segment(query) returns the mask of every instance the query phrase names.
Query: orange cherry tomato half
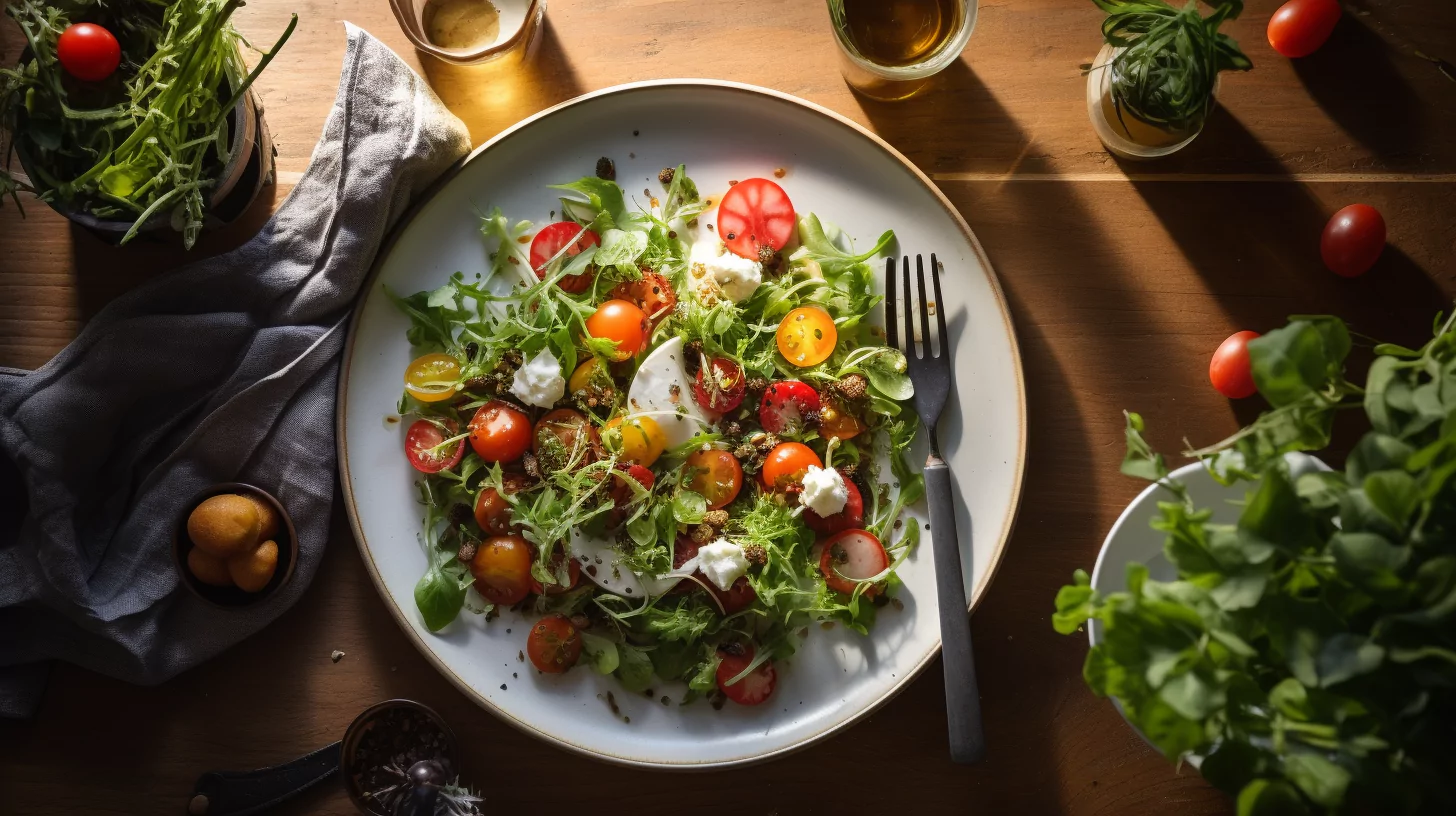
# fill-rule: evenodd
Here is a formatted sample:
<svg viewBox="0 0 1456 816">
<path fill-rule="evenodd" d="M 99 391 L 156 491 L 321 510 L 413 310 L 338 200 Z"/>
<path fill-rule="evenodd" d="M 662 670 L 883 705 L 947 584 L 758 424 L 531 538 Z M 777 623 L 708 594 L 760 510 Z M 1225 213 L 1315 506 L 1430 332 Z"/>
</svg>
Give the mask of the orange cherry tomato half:
<svg viewBox="0 0 1456 816">
<path fill-rule="evenodd" d="M 815 307 L 800 307 L 788 312 L 776 330 L 776 340 L 779 351 L 790 364 L 802 368 L 811 367 L 825 361 L 833 352 L 837 343 L 837 328 L 828 313 Z"/>
<path fill-rule="evenodd" d="M 1267 32 L 1269 44 L 1281 55 L 1290 58 L 1304 57 L 1319 49 L 1328 39 L 1342 16 L 1342 10 L 1337 0 L 1289 0 L 1274 13 L 1269 22 Z"/>
<path fill-rule="evenodd" d="M 404 380 L 407 393 L 418 401 L 427 403 L 443 401 L 456 395 L 456 384 L 460 381 L 461 367 L 458 360 L 450 355 L 442 353 L 432 353 L 417 358 L 410 363 L 405 372 Z"/>
<path fill-rule="evenodd" d="M 868 427 L 858 417 L 848 412 L 838 403 L 826 401 L 822 407 L 818 429 L 820 436 L 826 439 L 833 439 L 846 440 L 854 438 L 865 431 Z"/>
<path fill-rule="evenodd" d="M 1379 210 L 1364 204 L 1352 204 L 1336 212 L 1324 229 L 1321 238 L 1321 256 L 1328 269 L 1343 277 L 1355 277 L 1363 274 L 1374 266 L 1385 248 L 1387 237 L 1386 223 Z"/>
<path fill-rule="evenodd" d="M 1242 399 L 1253 395 L 1257 390 L 1252 374 L 1250 357 L 1247 347 L 1248 342 L 1259 337 L 1258 333 L 1251 331 L 1241 331 L 1230 336 L 1218 348 L 1210 360 L 1209 377 L 1212 384 L 1223 396 L 1232 399 Z"/>
<path fill-rule="evenodd" d="M 553 674 L 563 673 L 576 664 L 582 650 L 582 640 L 579 632 L 565 615 L 554 613 L 541 618 L 532 628 L 527 639 L 527 653 L 532 663 L 540 672 Z"/>
<path fill-rule="evenodd" d="M 555 409 L 545 414 L 536 424 L 533 436 L 532 450 L 539 457 L 544 457 L 543 462 L 555 467 L 563 466 L 573 458 L 580 464 L 589 464 L 594 458 L 594 449 L 600 442 L 597 430 L 584 415 L 572 409 Z M 584 445 L 586 450 L 577 450 Z"/>
<path fill-rule="evenodd" d="M 732 681 L 752 664 L 755 654 L 753 646 L 730 646 L 718 651 L 720 662 L 715 675 L 717 686 L 729 699 L 740 705 L 759 705 L 772 696 L 776 683 L 776 674 L 771 661 L 765 661 L 736 683 Z"/>
<path fill-rule="evenodd" d="M 533 577 L 531 581 L 531 592 L 535 594 L 556 595 L 561 594 L 575 588 L 579 584 L 581 568 L 578 559 L 572 558 L 567 562 L 568 576 L 567 586 L 556 583 L 544 585 Z M 563 560 L 566 556 L 559 545 L 553 551 L 551 570 L 553 575 L 557 574 Z"/>
<path fill-rule="evenodd" d="M 677 297 L 670 282 L 663 275 L 645 269 L 640 280 L 620 282 L 611 292 L 611 298 L 624 300 L 634 303 L 643 311 L 654 327 L 673 312 L 677 303 Z"/>
<path fill-rule="evenodd" d="M 570 221 L 551 224 L 541 229 L 532 241 L 530 249 L 530 263 L 538 278 L 544 280 L 547 275 L 546 264 L 570 242 L 563 259 L 570 259 L 586 249 L 600 244 L 600 237 L 593 231 Z M 558 286 L 565 292 L 576 294 L 588 290 L 594 279 L 594 273 L 589 271 L 576 275 L 567 276 L 558 281 Z"/>
<path fill-rule="evenodd" d="M 56 54 L 66 72 L 77 79 L 87 82 L 99 82 L 111 76 L 119 66 L 121 58 L 121 49 L 117 38 L 107 29 L 96 24 L 83 22 L 70 25 L 62 33 L 57 41 Z"/>
<path fill-rule="evenodd" d="M 529 417 L 522 411 L 502 401 L 494 400 L 480 407 L 470 421 L 471 445 L 477 455 L 489 462 L 511 462 L 520 458 L 532 444 L 532 430 Z"/>
<path fill-rule="evenodd" d="M 458 424 L 452 419 L 430 420 L 420 419 L 413 423 L 407 431 L 405 441 L 406 456 L 411 465 L 418 471 L 431 474 L 452 468 L 461 461 L 464 453 L 464 440 L 458 441 L 452 450 L 441 450 L 437 448 L 448 438 L 458 435 Z"/>
<path fill-rule="evenodd" d="M 644 312 L 635 304 L 625 300 L 614 299 L 604 302 L 586 321 L 586 329 L 593 338 L 605 338 L 613 341 L 617 344 L 616 361 L 626 360 L 645 349 L 651 333 L 651 324 Z"/>
<path fill-rule="evenodd" d="M 787 194 L 778 184 L 767 179 L 750 178 L 730 187 L 720 202 L 716 231 L 729 250 L 744 258 L 759 260 L 761 250 L 764 246 L 775 252 L 783 248 L 793 236 L 796 225 L 794 208 Z"/>
<path fill-rule="evenodd" d="M 514 523 L 511 505 L 494 487 L 486 487 L 480 492 L 474 507 L 474 516 L 481 529 L 489 536 L 510 535 L 520 533 L 520 525 Z M 522 491 L 531 485 L 531 480 L 522 474 L 503 474 L 502 484 L 506 496 Z"/>
<path fill-rule="evenodd" d="M 801 481 L 809 466 L 823 467 L 819 456 L 805 444 L 794 442 L 783 442 L 771 449 L 765 458 L 762 466 L 761 477 L 764 483 L 772 490 L 784 490 L 797 486 Z"/>
<path fill-rule="evenodd" d="M 710 449 L 697 451 L 686 457 L 685 466 L 693 471 L 687 488 L 705 497 L 709 510 L 720 509 L 733 501 L 741 491 L 743 473 L 739 461 L 728 451 Z"/>
<path fill-rule="evenodd" d="M 495 604 L 506 606 L 514 605 L 527 597 L 531 589 L 532 579 L 530 571 L 533 555 L 530 544 L 521 536 L 510 535 L 491 537 L 480 543 L 470 563 L 470 570 L 475 579 L 474 586 L 485 599 Z"/>
<path fill-rule="evenodd" d="M 890 561 L 887 553 L 878 538 L 863 529 L 850 529 L 834 535 L 824 541 L 820 561 L 820 568 L 827 585 L 833 590 L 847 594 L 852 594 L 859 582 L 875 577 L 888 568 Z M 878 594 L 879 587 L 871 586 L 862 594 L 871 599 Z"/>
</svg>

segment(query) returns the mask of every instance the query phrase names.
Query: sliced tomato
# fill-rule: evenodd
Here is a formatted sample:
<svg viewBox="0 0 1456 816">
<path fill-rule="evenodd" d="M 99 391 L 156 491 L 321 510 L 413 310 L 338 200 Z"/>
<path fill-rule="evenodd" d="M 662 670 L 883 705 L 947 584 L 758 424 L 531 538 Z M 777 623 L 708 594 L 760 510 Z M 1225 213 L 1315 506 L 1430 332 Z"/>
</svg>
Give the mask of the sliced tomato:
<svg viewBox="0 0 1456 816">
<path fill-rule="evenodd" d="M 716 596 L 726 615 L 732 615 L 750 606 L 757 597 L 755 589 L 745 576 L 737 579 L 728 590 L 722 590 L 709 582 L 710 591 Z"/>
<path fill-rule="evenodd" d="M 620 464 L 616 467 L 617 472 L 613 474 L 613 484 L 610 489 L 610 494 L 617 508 L 621 508 L 630 503 L 635 496 L 635 492 L 625 480 L 629 478 L 634 480 L 647 490 L 651 490 L 655 482 L 655 476 L 651 470 L 646 467 L 635 464 L 624 465 Z"/>
<path fill-rule="evenodd" d="M 803 511 L 802 518 L 811 529 L 823 536 L 862 527 L 864 520 L 864 508 L 862 494 L 850 478 L 844 477 L 845 484 L 848 491 L 848 498 L 844 508 L 841 512 L 828 516 L 821 516 L 806 506 Z"/>
<path fill-rule="evenodd" d="M 568 563 L 569 583 L 565 586 L 553 583 L 549 586 L 545 586 L 532 575 L 531 581 L 531 592 L 535 594 L 557 595 L 575 588 L 579 584 L 581 567 L 578 559 L 572 558 Z M 565 555 L 559 544 L 554 550 L 552 560 L 552 568 L 553 574 L 558 570 Z"/>
<path fill-rule="evenodd" d="M 729 250 L 742 257 L 759 261 L 761 248 L 765 246 L 776 252 L 784 247 L 792 237 L 796 226 L 795 212 L 789 197 L 779 185 L 767 179 L 751 178 L 742 181 L 731 187 L 721 200 L 717 224 L 717 232 Z"/>
<path fill-rule="evenodd" d="M 530 249 L 530 262 L 538 277 L 544 280 L 547 275 L 546 264 L 570 243 L 564 257 L 568 259 L 577 255 L 586 249 L 600 244 L 600 237 L 593 231 L 573 222 L 566 221 L 548 225 L 539 231 L 533 240 Z M 590 288 L 595 274 L 589 271 L 563 278 L 557 283 L 563 291 L 570 293 L 580 293 Z"/>
<path fill-rule="evenodd" d="M 560 469 L 575 458 L 579 466 L 590 464 L 600 443 L 598 432 L 585 415 L 572 409 L 563 408 L 549 411 L 536 423 L 533 435 L 532 450 L 547 469 Z"/>
<path fill-rule="evenodd" d="M 691 559 L 697 556 L 700 546 L 686 535 L 679 535 L 676 539 L 673 551 L 673 570 L 678 570 Z M 690 580 L 682 579 L 677 582 L 668 594 L 686 594 L 697 588 L 698 584 Z"/>
<path fill-rule="evenodd" d="M 829 587 L 843 593 L 852 594 L 859 582 L 873 577 L 884 571 L 890 565 L 888 554 L 878 538 L 861 528 L 843 531 L 825 540 L 820 559 L 820 568 Z M 865 597 L 873 598 L 878 592 L 878 587 L 871 586 L 863 593 Z"/>
<path fill-rule="evenodd" d="M 868 426 L 840 403 L 825 399 L 821 411 L 820 424 L 818 430 L 820 436 L 826 439 L 832 439 L 847 440 L 855 437 L 867 430 Z"/>
<path fill-rule="evenodd" d="M 759 413 L 760 423 L 767 432 L 797 434 L 803 431 L 805 417 L 820 410 L 821 402 L 819 395 L 812 387 L 800 381 L 788 380 L 773 383 L 766 388 L 761 403 Z"/>
<path fill-rule="evenodd" d="M 711 449 L 696 451 L 685 459 L 685 467 L 693 472 L 687 488 L 705 497 L 710 510 L 720 509 L 733 501 L 741 490 L 743 473 L 741 465 L 735 456 L 727 451 Z"/>
<path fill-rule="evenodd" d="M 677 298 L 671 283 L 662 275 L 647 269 L 643 269 L 642 279 L 621 282 L 611 291 L 611 298 L 632 302 L 640 308 L 654 327 L 672 313 L 677 304 Z"/>
<path fill-rule="evenodd" d="M 726 413 L 739 407 L 743 401 L 746 390 L 746 376 L 743 369 L 737 362 L 725 357 L 715 357 L 709 361 L 709 365 L 700 367 L 693 385 L 694 400 L 705 409 L 719 413 Z"/>
<path fill-rule="evenodd" d="M 582 650 L 582 640 L 579 632 L 567 617 L 558 613 L 544 616 L 532 627 L 527 640 L 527 652 L 533 665 L 542 673 L 563 673 L 576 664 Z"/>
<path fill-rule="evenodd" d="M 771 661 L 765 661 L 747 675 L 736 682 L 730 682 L 752 663 L 756 651 L 751 645 L 725 647 L 719 650 L 720 663 L 716 673 L 716 681 L 719 688 L 729 699 L 741 705 L 756 705 L 762 703 L 772 695 L 776 684 L 776 674 Z"/>
<path fill-rule="evenodd" d="M 408 430 L 405 439 L 405 450 L 408 461 L 418 471 L 431 474 L 455 467 L 462 459 L 464 452 L 464 440 L 459 440 L 452 451 L 434 450 L 448 438 L 458 435 L 458 423 L 448 418 L 435 420 L 420 419 L 414 422 Z"/>
</svg>

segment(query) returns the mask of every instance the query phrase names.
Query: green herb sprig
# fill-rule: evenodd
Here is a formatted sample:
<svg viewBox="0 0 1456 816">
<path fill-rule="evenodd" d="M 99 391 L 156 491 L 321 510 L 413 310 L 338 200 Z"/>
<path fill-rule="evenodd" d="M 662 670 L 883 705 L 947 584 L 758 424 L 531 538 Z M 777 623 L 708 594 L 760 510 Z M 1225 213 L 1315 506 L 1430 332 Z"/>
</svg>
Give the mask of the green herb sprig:
<svg viewBox="0 0 1456 816">
<path fill-rule="evenodd" d="M 1112 71 L 1110 86 L 1115 109 L 1121 121 L 1124 110 L 1143 121 L 1172 132 L 1192 131 L 1202 124 L 1214 104 L 1213 93 L 1218 73 L 1229 70 L 1250 71 L 1252 63 L 1232 38 L 1217 31 L 1224 21 L 1237 18 L 1243 9 L 1243 0 L 1218 0 L 1208 18 L 1199 14 L 1198 0 L 1191 0 L 1180 10 L 1160 0 L 1091 0 L 1108 15 L 1101 26 L 1105 42 L 1122 50 L 1106 66 L 1088 66 L 1090 70 L 1105 69 Z"/>
<path fill-rule="evenodd" d="M 1175 582 L 1150 581 L 1145 564 L 1127 565 L 1128 591 L 1102 595 L 1082 570 L 1057 595 L 1054 626 L 1066 635 L 1097 618 L 1106 635 L 1085 659 L 1084 678 L 1097 694 L 1118 698 L 1129 720 L 1169 757 L 1202 756 L 1201 771 L 1209 781 L 1237 796 L 1238 814 L 1334 812 L 1456 813 L 1456 611 L 1456 321 L 1437 319 L 1434 339 L 1419 349 L 1381 344 L 1362 387 L 1343 375 L 1352 340 L 1344 322 L 1328 317 L 1303 317 L 1248 344 L 1254 381 L 1273 408 L 1227 441 L 1189 454 L 1201 457 L 1220 481 L 1252 483 L 1236 525 L 1212 524 L 1210 510 L 1197 507 L 1142 436 L 1142 418 L 1128 414 L 1126 474 L 1157 481 L 1171 492 L 1153 526 L 1167 535 L 1163 553 L 1179 572 Z M 1296 473 L 1283 454 L 1325 448 L 1336 412 L 1362 407 L 1371 425 L 1340 470 Z"/>
</svg>

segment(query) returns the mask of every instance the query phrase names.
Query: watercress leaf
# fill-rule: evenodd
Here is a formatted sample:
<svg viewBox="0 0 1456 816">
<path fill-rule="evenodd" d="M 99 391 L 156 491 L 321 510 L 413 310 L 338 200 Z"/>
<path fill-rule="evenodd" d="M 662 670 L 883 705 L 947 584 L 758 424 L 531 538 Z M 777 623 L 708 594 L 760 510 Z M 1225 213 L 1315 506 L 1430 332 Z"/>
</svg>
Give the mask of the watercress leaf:
<svg viewBox="0 0 1456 816">
<path fill-rule="evenodd" d="M 1398 574 L 1410 557 L 1410 547 L 1393 545 L 1384 537 L 1372 532 L 1342 532 L 1331 537 L 1330 552 L 1340 574 L 1353 583 L 1374 592 L 1396 592 L 1404 585 Z"/>
<path fill-rule="evenodd" d="M 1212 784 L 1230 793 L 1236 794 L 1253 778 L 1265 773 L 1270 766 L 1273 757 L 1268 751 L 1258 748 L 1241 739 L 1224 739 L 1205 758 L 1199 769 L 1204 778 Z"/>
<path fill-rule="evenodd" d="M 1346 461 L 1346 474 L 1349 484 L 1357 486 L 1362 484 L 1367 475 L 1379 471 L 1404 468 L 1414 451 L 1410 445 L 1394 437 L 1377 432 L 1369 432 L 1361 439 Z"/>
<path fill-rule="evenodd" d="M 1219 607 L 1225 611 L 1234 611 L 1251 608 L 1257 605 L 1265 592 L 1269 576 L 1267 570 L 1257 569 L 1226 576 L 1221 582 L 1210 591 L 1210 596 Z"/>
<path fill-rule="evenodd" d="M 677 491 L 673 498 L 672 505 L 673 517 L 679 522 L 685 524 L 696 524 L 700 523 L 707 510 L 706 498 L 700 494 L 690 490 L 683 489 Z"/>
<path fill-rule="evenodd" d="M 1168 471 L 1162 455 L 1155 452 L 1142 436 L 1144 429 L 1143 419 L 1138 413 L 1124 412 L 1126 421 L 1125 433 L 1126 453 L 1121 468 L 1123 474 L 1132 477 L 1156 482 L 1168 476 Z"/>
<path fill-rule="evenodd" d="M 686 678 L 696 666 L 700 655 L 700 649 L 694 644 L 685 642 L 663 641 L 647 653 L 658 676 L 667 680 L 678 680 Z"/>
<path fill-rule="evenodd" d="M 620 663 L 615 670 L 615 675 L 626 689 L 633 692 L 642 692 L 652 684 L 653 670 L 652 663 L 646 652 L 628 644 L 618 644 L 617 649 Z"/>
<path fill-rule="evenodd" d="M 431 631 L 439 631 L 457 618 L 465 602 L 466 590 L 458 579 L 458 574 L 452 574 L 439 564 L 434 564 L 421 578 L 414 588 L 414 599 L 426 626 Z"/>
<path fill-rule="evenodd" d="M 1351 777 L 1348 771 L 1318 754 L 1310 753 L 1297 753 L 1284 756 L 1284 774 L 1314 803 L 1323 807 L 1331 808 L 1339 806 L 1342 802 Z"/>
<path fill-rule="evenodd" d="M 1178 758 L 1201 747 L 1206 739 L 1201 721 L 1184 716 L 1167 703 L 1159 693 L 1135 718 L 1135 723 L 1152 742 L 1169 758 Z"/>
<path fill-rule="evenodd" d="M 863 370 L 871 388 L 885 399 L 904 402 L 914 397 L 914 386 L 907 372 L 907 361 L 900 351 L 889 348 L 866 361 Z"/>
<path fill-rule="evenodd" d="M 648 237 L 646 232 L 634 230 L 610 229 L 601 235 L 601 244 L 597 249 L 594 256 L 595 263 L 601 266 L 625 266 L 632 267 L 647 248 Z"/>
<path fill-rule="evenodd" d="M 586 660 L 587 664 L 600 674 L 605 675 L 612 674 L 620 666 L 619 651 L 616 644 L 610 639 L 584 631 L 579 633 L 582 639 L 582 655 Z"/>
<path fill-rule="evenodd" d="M 716 688 L 716 671 L 721 660 L 715 652 L 709 658 L 699 665 L 698 670 L 690 679 L 688 683 L 690 691 L 701 692 L 707 692 Z"/>
<path fill-rule="evenodd" d="M 1319 652 L 1317 667 L 1320 678 L 1320 687 L 1328 688 L 1377 669 L 1385 659 L 1385 649 L 1360 635 L 1346 632 L 1335 635 L 1325 641 Z"/>
<path fill-rule="evenodd" d="M 1257 538 L 1277 547 L 1297 551 L 1317 542 L 1312 519 L 1305 513 L 1287 473 L 1281 468 L 1274 468 L 1267 471 L 1252 496 L 1250 496 L 1238 523 L 1239 528 Z"/>
<path fill-rule="evenodd" d="M 1248 343 L 1253 378 L 1261 394 L 1275 407 L 1285 406 L 1322 387 L 1326 380 L 1330 362 L 1320 330 L 1307 321 L 1295 321 L 1286 326 L 1272 330 Z"/>
<path fill-rule="evenodd" d="M 1285 781 L 1265 778 L 1258 778 L 1249 782 L 1238 794 L 1236 802 L 1237 816 L 1300 816 L 1309 812 L 1307 804 L 1294 787 Z"/>
<path fill-rule="evenodd" d="M 1364 490 L 1372 505 L 1396 525 L 1398 529 L 1404 530 L 1409 519 L 1421 502 L 1421 494 L 1413 477 L 1403 470 L 1387 470 L 1369 474 L 1364 481 Z"/>
<path fill-rule="evenodd" d="M 1095 614 L 1096 608 L 1094 601 L 1097 595 L 1090 585 L 1089 575 L 1083 570 L 1079 569 L 1074 572 L 1073 584 L 1064 586 L 1058 591 L 1055 602 L 1056 611 L 1052 618 L 1053 625 L 1056 631 L 1062 634 L 1070 634 L 1080 629 L 1085 622 Z"/>
</svg>

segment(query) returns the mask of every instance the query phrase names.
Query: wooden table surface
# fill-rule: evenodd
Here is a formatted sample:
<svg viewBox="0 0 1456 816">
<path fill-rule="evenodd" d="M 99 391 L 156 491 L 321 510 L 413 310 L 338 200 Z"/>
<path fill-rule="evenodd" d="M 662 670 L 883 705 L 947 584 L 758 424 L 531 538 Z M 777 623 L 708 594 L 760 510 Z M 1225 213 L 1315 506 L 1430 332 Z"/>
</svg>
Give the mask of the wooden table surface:
<svg viewBox="0 0 1456 816">
<path fill-rule="evenodd" d="M 363 706 L 388 697 L 414 697 L 440 709 L 464 739 L 463 767 L 495 811 L 782 814 L 863 812 L 910 805 L 925 813 L 1213 814 L 1231 811 L 1230 799 L 1151 751 L 1080 679 L 1085 641 L 1053 634 L 1049 620 L 1054 593 L 1076 567 L 1091 567 L 1103 535 L 1141 485 L 1118 475 L 1123 407 L 1143 412 L 1161 449 L 1221 438 L 1258 409 L 1221 399 L 1206 383 L 1207 356 L 1233 330 L 1271 328 L 1292 313 L 1336 313 L 1370 336 L 1418 344 L 1456 291 L 1456 84 L 1413 52 L 1456 56 L 1456 5 L 1442 0 L 1355 0 L 1326 48 L 1295 64 L 1272 53 L 1263 31 L 1279 0 L 1250 0 L 1244 17 L 1228 27 L 1257 65 L 1251 74 L 1225 75 L 1220 108 L 1199 140 L 1174 159 L 1123 165 L 1103 151 L 1087 122 L 1079 65 L 1097 53 L 1099 13 L 1088 0 L 984 0 L 969 49 L 927 95 L 895 106 L 852 96 L 839 76 L 824 3 L 817 0 L 721 0 L 712 4 L 661 0 L 553 0 L 538 55 L 524 68 L 450 68 L 412 53 L 382 0 L 252 0 L 235 19 L 254 42 L 269 42 L 296 10 L 299 32 L 258 83 L 278 148 L 281 182 L 240 226 L 206 239 L 198 254 L 221 251 L 247 237 L 303 170 L 334 96 L 347 19 L 381 37 L 421 71 L 480 142 L 526 115 L 586 91 L 638 79 L 700 75 L 766 85 L 827 106 L 873 128 L 934 178 L 978 233 L 1006 290 L 1024 356 L 1030 419 L 1029 457 L 1021 516 L 998 576 L 973 619 L 990 753 L 981 766 L 954 767 L 945 756 L 941 669 L 935 666 L 864 723 L 816 747 L 763 766 L 723 773 L 672 775 L 617 768 L 558 751 L 505 726 L 457 692 L 408 644 L 368 580 L 341 512 L 316 583 L 297 606 L 253 639 L 159 687 L 141 689 L 60 664 L 35 722 L 0 722 L 0 814 L 162 814 L 179 812 L 199 772 L 271 765 L 332 741 Z M 108 249 L 36 204 L 24 221 L 10 205 L 0 208 L 0 365 L 31 367 L 45 363 L 109 298 L 186 260 L 176 251 L 151 247 Z M 1358 280 L 1337 279 L 1322 268 L 1318 233 L 1333 210 L 1358 200 L 1383 210 L 1391 242 L 1376 270 Z M 281 811 L 296 814 L 353 812 L 333 786 Z M 19 36 L 8 26 L 0 39 L 0 64 L 15 61 Z"/>
</svg>

